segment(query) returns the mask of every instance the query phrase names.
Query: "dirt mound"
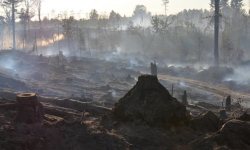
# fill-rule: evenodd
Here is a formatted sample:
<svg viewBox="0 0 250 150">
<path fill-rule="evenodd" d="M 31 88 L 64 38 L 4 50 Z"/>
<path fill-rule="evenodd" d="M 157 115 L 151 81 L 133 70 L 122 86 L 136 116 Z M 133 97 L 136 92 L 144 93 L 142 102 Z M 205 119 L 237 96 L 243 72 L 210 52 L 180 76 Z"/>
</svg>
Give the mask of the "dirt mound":
<svg viewBox="0 0 250 150">
<path fill-rule="evenodd" d="M 119 101 L 116 105 L 113 111 L 116 119 L 125 121 L 129 121 L 142 120 L 146 122 L 150 125 L 161 125 L 159 126 L 166 125 L 185 125 L 188 121 L 188 117 L 186 114 L 186 107 L 170 95 L 168 91 L 159 82 L 157 76 L 143 75 L 140 76 L 136 85 L 122 98 Z"/>
<path fill-rule="evenodd" d="M 206 111 L 208 112 L 205 112 L 201 114 L 197 117 L 189 121 L 191 122 L 189 124 L 190 128 L 191 128 L 196 131 L 199 131 L 204 132 L 202 131 L 209 132 L 213 132 L 217 131 L 221 128 L 222 124 L 221 120 L 212 112 L 210 111 Z"/>
<path fill-rule="evenodd" d="M 250 140 L 249 142 L 250 136 L 250 122 L 248 122 L 237 120 L 232 120 L 223 125 L 223 126 L 219 131 L 212 135 L 194 143 L 194 145 L 193 149 L 204 149 L 205 147 L 205 150 L 215 149 L 217 147 L 224 147 L 227 149 L 250 149 Z"/>
</svg>

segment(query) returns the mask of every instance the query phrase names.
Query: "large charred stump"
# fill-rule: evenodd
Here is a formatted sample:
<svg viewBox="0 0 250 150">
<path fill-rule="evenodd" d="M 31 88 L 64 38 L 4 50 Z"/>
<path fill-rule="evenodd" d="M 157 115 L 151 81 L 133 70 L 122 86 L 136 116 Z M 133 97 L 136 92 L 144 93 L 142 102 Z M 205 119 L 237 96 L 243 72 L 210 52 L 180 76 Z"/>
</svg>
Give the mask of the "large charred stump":
<svg viewBox="0 0 250 150">
<path fill-rule="evenodd" d="M 132 122 L 136 121 L 141 120 L 152 126 L 161 126 L 163 127 L 187 125 L 189 120 L 189 115 L 187 114 L 186 107 L 182 104 L 176 99 L 171 96 L 168 91 L 164 86 L 160 84 L 157 77 L 148 75 L 143 75 L 138 78 L 138 81 L 134 87 L 123 97 L 116 103 L 113 112 L 115 119 L 119 121 Z"/>
<path fill-rule="evenodd" d="M 20 122 L 31 124 L 37 122 L 41 122 L 43 119 L 44 114 L 43 109 L 43 105 L 38 102 L 37 97 L 35 93 L 24 93 L 22 94 L 18 94 L 16 98 L 18 107 L 17 114 L 15 121 Z"/>
</svg>

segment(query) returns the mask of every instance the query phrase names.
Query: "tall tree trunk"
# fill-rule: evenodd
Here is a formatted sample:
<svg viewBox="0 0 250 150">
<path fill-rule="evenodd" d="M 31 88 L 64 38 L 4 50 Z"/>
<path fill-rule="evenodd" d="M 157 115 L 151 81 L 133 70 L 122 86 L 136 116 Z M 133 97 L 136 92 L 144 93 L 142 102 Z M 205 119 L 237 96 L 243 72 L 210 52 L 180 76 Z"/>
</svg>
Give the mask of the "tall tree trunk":
<svg viewBox="0 0 250 150">
<path fill-rule="evenodd" d="M 13 37 L 13 48 L 15 51 L 16 47 L 15 34 L 15 2 L 16 1 L 12 0 L 12 23 Z"/>
<path fill-rule="evenodd" d="M 29 35 L 30 33 L 30 18 L 31 20 L 30 14 L 30 10 L 29 12 L 30 8 L 29 2 L 28 0 L 27 6 L 27 10 L 26 14 L 30 17 L 26 18 L 28 19 L 28 23 Z"/>
<path fill-rule="evenodd" d="M 214 32 L 214 64 L 217 66 L 219 66 L 219 18 L 220 17 L 219 10 L 219 6 L 220 8 L 219 4 L 220 0 L 215 0 L 215 17 Z"/>
<path fill-rule="evenodd" d="M 38 4 L 39 2 L 38 7 L 38 15 L 40 27 L 42 27 L 41 16 L 41 2 L 42 4 L 41 0 L 39 0 Z M 48 19 L 49 19 L 49 18 L 48 17 Z"/>
</svg>

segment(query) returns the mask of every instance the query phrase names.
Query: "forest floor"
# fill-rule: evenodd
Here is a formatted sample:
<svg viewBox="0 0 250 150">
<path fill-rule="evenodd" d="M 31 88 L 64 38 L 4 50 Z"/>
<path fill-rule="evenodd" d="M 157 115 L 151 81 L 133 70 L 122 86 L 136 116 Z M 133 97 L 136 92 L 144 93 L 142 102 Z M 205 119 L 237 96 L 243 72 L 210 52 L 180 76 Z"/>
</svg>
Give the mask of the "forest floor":
<svg viewBox="0 0 250 150">
<path fill-rule="evenodd" d="M 136 83 L 139 76 L 149 72 L 149 65 L 131 68 L 131 64 L 126 62 L 113 62 L 91 58 L 78 58 L 74 57 L 61 60 L 59 66 L 57 57 L 48 57 L 32 56 L 22 52 L 1 51 L 0 56 L 0 99 L 0 131 L 0 149 L 6 150 L 13 149 L 36 150 L 51 149 L 71 149 L 75 150 L 88 149 L 105 149 L 109 150 L 118 149 L 183 149 L 182 146 L 202 137 L 207 136 L 213 133 L 202 133 L 190 130 L 188 127 L 174 127 L 167 129 L 152 127 L 146 124 L 137 122 L 129 123 L 117 123 L 112 117 L 112 109 L 117 101 L 128 92 Z M 158 78 L 160 83 L 171 93 L 172 84 L 174 85 L 173 96 L 181 101 L 184 90 L 187 90 L 189 105 L 187 109 L 194 117 L 205 111 L 210 110 L 219 116 L 219 113 L 222 108 L 223 99 L 230 94 L 236 103 L 239 99 L 244 101 L 240 104 L 245 108 L 249 108 L 250 94 L 243 92 L 233 90 L 221 83 L 214 83 L 182 77 L 172 76 L 163 73 L 159 73 Z M 43 105 L 45 110 L 47 120 L 41 123 L 33 125 L 20 124 L 16 124 L 11 121 L 15 118 L 17 112 L 14 106 L 17 93 L 33 92 L 38 94 L 39 100 Z M 232 112 L 227 112 L 229 117 Z"/>
</svg>

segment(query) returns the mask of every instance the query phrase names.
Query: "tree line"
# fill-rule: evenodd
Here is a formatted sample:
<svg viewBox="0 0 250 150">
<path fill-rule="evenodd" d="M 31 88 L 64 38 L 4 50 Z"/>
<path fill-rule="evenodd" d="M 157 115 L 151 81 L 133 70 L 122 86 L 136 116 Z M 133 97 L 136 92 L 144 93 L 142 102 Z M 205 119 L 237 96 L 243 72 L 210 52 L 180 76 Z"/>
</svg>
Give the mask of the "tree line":
<svg viewBox="0 0 250 150">
<path fill-rule="evenodd" d="M 155 57 L 159 57 L 168 61 L 175 61 L 181 63 L 196 63 L 200 64 L 204 63 L 213 62 L 215 57 L 214 52 L 214 45 L 216 45 L 215 30 L 215 22 L 219 20 L 218 27 L 218 57 L 219 61 L 223 64 L 238 64 L 245 60 L 249 59 L 250 54 L 249 50 L 250 30 L 250 14 L 249 10 L 245 10 L 243 0 L 220 0 L 217 18 L 215 12 L 215 0 L 211 0 L 210 4 L 210 10 L 197 9 L 191 10 L 185 10 L 173 15 L 168 15 L 167 11 L 169 0 L 163 0 L 163 6 L 165 14 L 161 15 L 152 15 L 144 5 L 137 5 L 135 8 L 131 17 L 123 16 L 114 11 L 108 13 L 99 13 L 95 9 L 91 11 L 87 17 L 83 18 L 78 16 L 78 20 L 75 12 L 61 12 L 57 14 L 52 10 L 50 18 L 46 17 L 41 19 L 41 1 L 29 0 L 25 0 L 26 2 L 20 2 L 14 1 L 15 3 L 23 6 L 17 14 L 19 21 L 16 23 L 18 27 L 18 36 L 19 42 L 24 50 L 30 48 L 34 49 L 36 43 L 35 39 L 39 40 L 52 41 L 52 45 L 60 50 L 66 49 L 73 52 L 70 54 L 79 55 L 87 51 L 113 51 L 117 50 L 125 52 L 136 52 L 142 55 Z M 5 10 L 5 16 L 0 17 L 1 29 L 1 38 L 3 39 L 4 32 L 11 31 L 9 24 L 14 24 L 11 20 L 11 10 L 9 6 L 12 0 L 7 0 L 10 2 L 1 7 Z M 38 14 L 38 21 L 31 21 Z M 60 35 L 63 35 L 64 39 L 56 40 Z"/>
</svg>

